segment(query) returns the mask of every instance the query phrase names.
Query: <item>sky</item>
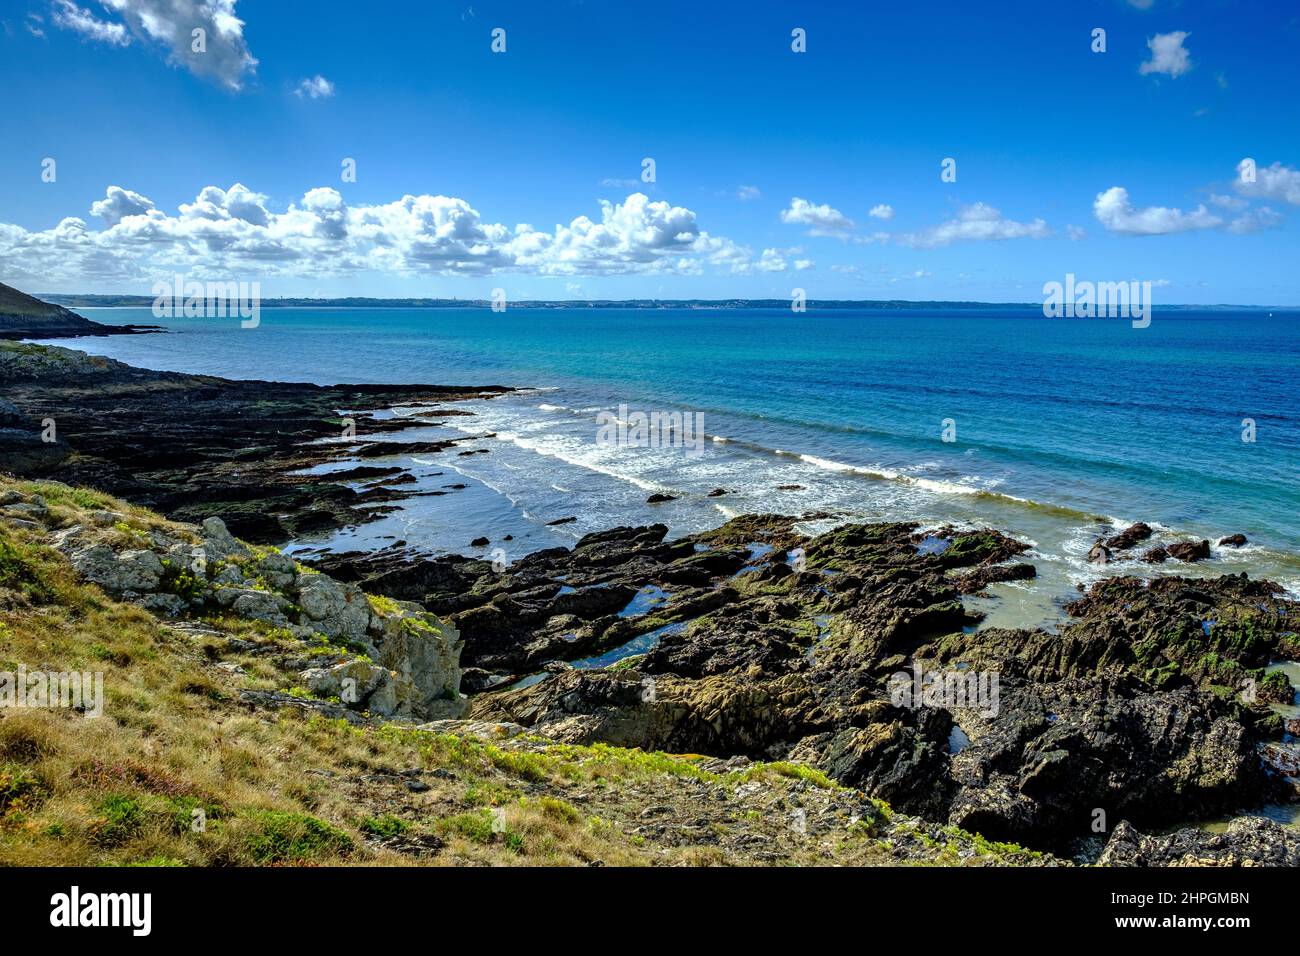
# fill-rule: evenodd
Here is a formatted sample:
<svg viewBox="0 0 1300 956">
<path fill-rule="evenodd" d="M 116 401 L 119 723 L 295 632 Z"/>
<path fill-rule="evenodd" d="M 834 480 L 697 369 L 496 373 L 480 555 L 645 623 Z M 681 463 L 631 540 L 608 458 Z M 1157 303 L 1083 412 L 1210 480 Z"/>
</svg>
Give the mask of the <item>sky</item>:
<svg viewBox="0 0 1300 956">
<path fill-rule="evenodd" d="M 6 0 L 0 3 L 0 68 L 7 144 L 0 152 L 0 280 L 28 291 L 150 294 L 155 282 L 172 279 L 260 281 L 263 297 L 368 295 L 530 299 L 787 297 L 920 300 L 1041 301 L 1047 281 L 1151 281 L 1155 303 L 1300 305 L 1300 9 L 1289 3 L 1150 0 L 871 3 L 576 0 L 338 3 L 319 0 Z"/>
</svg>

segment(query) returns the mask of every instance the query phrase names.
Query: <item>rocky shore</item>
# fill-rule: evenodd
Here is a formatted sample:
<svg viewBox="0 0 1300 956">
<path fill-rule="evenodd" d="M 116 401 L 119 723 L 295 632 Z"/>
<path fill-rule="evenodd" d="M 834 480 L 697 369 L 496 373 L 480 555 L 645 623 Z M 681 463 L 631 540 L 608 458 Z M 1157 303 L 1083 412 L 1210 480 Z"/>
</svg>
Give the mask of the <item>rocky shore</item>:
<svg viewBox="0 0 1300 956">
<path fill-rule="evenodd" d="M 1103 580 L 1072 604 L 1059 632 L 982 628 L 960 599 L 989 580 L 1025 576 L 1024 545 L 993 530 L 920 532 L 914 524 L 852 525 L 810 538 L 796 533 L 794 517 L 747 516 L 704 534 L 667 542 L 663 525 L 588 535 L 573 548 L 537 552 L 504 569 L 456 556 L 428 560 L 386 553 L 328 558 L 321 566 L 372 591 L 418 602 L 454 624 L 466 644 L 461 659 L 474 717 L 515 722 L 559 740 L 804 762 L 903 810 L 995 838 L 1069 854 L 1124 820 L 1142 828 L 1163 828 L 1295 796 L 1290 769 L 1270 748 L 1283 726 L 1266 704 L 1294 697 L 1288 681 L 1263 669 L 1273 659 L 1295 657 L 1300 606 L 1273 585 L 1240 577 Z M 892 693 L 895 674 L 911 678 L 921 674 L 996 676 L 999 699 L 912 707 Z"/>
<path fill-rule="evenodd" d="M 132 325 L 106 325 L 88 320 L 61 306 L 39 300 L 0 282 L 0 340 L 41 339 L 83 336 L 99 336 L 129 334 L 143 334 L 160 331 L 159 327 Z"/>
<path fill-rule="evenodd" d="M 9 472 L 95 487 L 194 525 L 114 539 L 119 516 L 90 514 L 75 526 L 43 517 L 29 496 L 7 502 L 4 519 L 43 535 L 84 580 L 165 620 L 229 613 L 332 648 L 318 666 L 301 668 L 303 693 L 244 688 L 247 705 L 357 720 L 465 717 L 522 747 L 611 747 L 696 756 L 727 765 L 797 765 L 838 792 L 885 804 L 939 838 L 948 831 L 1063 858 L 1123 865 L 1287 863 L 1300 851 L 1294 830 L 1251 818 L 1217 834 L 1172 828 L 1296 799 L 1297 753 L 1271 703 L 1290 704 L 1295 691 L 1270 663 L 1300 658 L 1300 606 L 1275 585 L 1237 575 L 1193 579 L 1176 574 L 1177 562 L 1204 559 L 1198 548 L 1168 552 L 1162 578 L 1111 577 L 1079 593 L 1057 630 L 984 628 L 962 600 L 996 582 L 1034 577 L 1027 545 L 994 529 L 929 528 L 907 523 L 845 525 L 817 535 L 801 530 L 814 515 L 748 515 L 706 532 L 670 541 L 665 525 L 615 528 L 505 564 L 454 556 L 432 558 L 400 546 L 372 553 L 322 556 L 305 565 L 256 546 L 366 519 L 404 494 L 391 472 L 365 492 L 325 478 L 288 474 L 324 462 L 385 453 L 389 433 L 453 413 L 438 406 L 502 389 L 289 385 L 148 372 L 63 349 L 0 345 L 1 449 Z M 340 434 L 340 412 L 400 404 L 430 407 L 414 421 L 359 420 L 367 432 L 351 442 L 318 443 Z M 1148 535 L 1137 525 L 1098 544 L 1109 553 L 1138 547 Z M 58 422 L 58 442 L 32 440 L 46 416 Z M 359 699 L 342 700 L 343 679 L 365 690 Z M 202 568 L 178 590 L 176 568 Z"/>
<path fill-rule="evenodd" d="M 0 459 L 9 474 L 94 487 L 181 520 L 198 522 L 219 515 L 235 535 L 258 544 L 280 544 L 297 536 L 365 522 L 408 493 L 399 487 L 405 472 L 399 465 L 362 465 L 323 476 L 296 473 L 337 460 L 429 453 L 450 447 L 455 441 L 398 444 L 399 432 L 438 423 L 440 416 L 461 414 L 446 404 L 506 392 L 506 388 L 365 385 L 325 387 L 307 384 L 229 380 L 216 377 L 144 370 L 66 348 L 0 341 Z M 425 409 L 425 413 L 402 419 L 375 420 L 365 413 L 399 404 Z M 360 491 L 347 485 L 364 479 L 371 483 Z"/>
</svg>

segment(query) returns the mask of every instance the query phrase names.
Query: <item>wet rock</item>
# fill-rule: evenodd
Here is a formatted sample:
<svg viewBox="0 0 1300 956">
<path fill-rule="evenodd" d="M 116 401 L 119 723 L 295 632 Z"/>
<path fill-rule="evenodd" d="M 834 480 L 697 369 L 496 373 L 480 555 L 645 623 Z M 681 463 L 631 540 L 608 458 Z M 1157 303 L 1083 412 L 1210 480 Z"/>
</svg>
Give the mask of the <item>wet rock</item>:
<svg viewBox="0 0 1300 956">
<path fill-rule="evenodd" d="M 1100 539 L 1093 544 L 1088 553 L 1087 557 L 1088 563 L 1103 564 L 1108 564 L 1111 558 L 1110 550 Z"/>
<path fill-rule="evenodd" d="M 707 493 L 706 497 L 719 497 L 729 493 L 727 489 L 719 487 L 713 489 Z"/>
<path fill-rule="evenodd" d="M 976 594 L 985 590 L 990 584 L 1013 581 L 1034 579 L 1037 573 L 1034 565 L 1027 563 L 1014 563 L 1010 564 L 982 567 L 961 576 L 956 581 L 956 590 L 962 594 Z"/>
<path fill-rule="evenodd" d="M 470 542 L 470 546 L 476 548 L 485 547 L 490 543 L 490 539 L 486 537 L 479 537 L 474 539 Z"/>
<path fill-rule="evenodd" d="M 1160 546 L 1147 550 L 1141 557 L 1142 561 L 1148 563 L 1163 563 L 1170 558 L 1170 551 L 1165 547 Z"/>
<path fill-rule="evenodd" d="M 1177 866 L 1274 866 L 1295 867 L 1300 865 L 1300 832 L 1262 817 L 1242 817 L 1232 820 L 1222 833 L 1193 828 L 1185 828 L 1163 835 L 1143 835 L 1125 819 L 1118 824 L 1097 861 L 1099 865 L 1132 867 Z"/>
<path fill-rule="evenodd" d="M 1204 539 L 1198 542 L 1181 542 L 1169 545 L 1167 549 L 1170 557 L 1187 562 L 1194 562 L 1209 558 L 1211 553 L 1209 541 Z"/>
<path fill-rule="evenodd" d="M 653 493 L 645 501 L 650 504 L 660 503 L 677 500 L 676 496 L 662 493 Z"/>
<path fill-rule="evenodd" d="M 1220 539 L 1217 545 L 1237 548 L 1245 546 L 1248 542 L 1247 537 L 1243 534 L 1237 533 Z"/>
<path fill-rule="evenodd" d="M 1154 530 L 1147 524 L 1143 522 L 1136 522 L 1116 535 L 1104 540 L 1104 547 L 1113 550 L 1127 550 L 1132 548 L 1137 544 L 1150 538 Z"/>
</svg>

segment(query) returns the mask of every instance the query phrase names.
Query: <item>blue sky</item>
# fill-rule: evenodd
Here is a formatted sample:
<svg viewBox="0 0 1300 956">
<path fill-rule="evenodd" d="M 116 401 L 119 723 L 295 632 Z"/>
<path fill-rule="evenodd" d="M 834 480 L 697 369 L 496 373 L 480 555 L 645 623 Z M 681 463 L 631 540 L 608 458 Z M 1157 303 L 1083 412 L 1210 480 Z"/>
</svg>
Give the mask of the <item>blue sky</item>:
<svg viewBox="0 0 1300 956">
<path fill-rule="evenodd" d="M 1300 304 L 1300 101 L 1300 12 L 1286 4 L 1100 0 L 1072 3 L 932 4 L 587 2 L 346 3 L 251 0 L 180 0 L 8 0 L 0 20 L 8 147 L 0 152 L 0 279 L 34 291 L 148 292 L 159 277 L 260 279 L 264 295 L 486 295 L 500 287 L 512 298 L 788 296 L 798 286 L 812 298 L 1040 300 L 1042 284 L 1073 272 L 1083 280 L 1152 280 L 1156 302 Z M 1244 181 L 1237 164 L 1249 157 L 1258 165 L 1255 182 Z M 206 28 L 206 50 L 191 50 L 193 25 Z M 956 182 L 941 181 L 941 161 L 956 159 Z M 342 159 L 356 160 L 356 182 L 341 181 Z M 806 30 L 806 53 L 791 50 L 793 28 Z M 505 29 L 505 53 L 491 51 L 493 28 Z M 641 181 L 644 157 L 655 159 L 655 182 Z M 1106 30 L 1104 54 L 1091 51 L 1096 27 Z M 56 161 L 54 181 L 42 181 L 43 160 Z"/>
</svg>

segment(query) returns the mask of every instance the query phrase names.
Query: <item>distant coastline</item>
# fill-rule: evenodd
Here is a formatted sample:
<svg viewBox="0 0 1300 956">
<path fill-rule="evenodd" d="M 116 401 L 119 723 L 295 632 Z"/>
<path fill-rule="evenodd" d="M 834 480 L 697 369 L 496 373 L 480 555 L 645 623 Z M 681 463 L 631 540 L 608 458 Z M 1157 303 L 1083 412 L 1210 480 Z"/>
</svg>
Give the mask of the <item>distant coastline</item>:
<svg viewBox="0 0 1300 956">
<path fill-rule="evenodd" d="M 789 309 L 790 299 L 737 299 L 510 300 L 508 308 L 543 309 Z M 492 308 L 491 299 L 346 297 L 334 298 L 279 297 L 261 299 L 261 308 L 373 308 L 377 309 Z M 1042 312 L 1042 302 L 1011 302 L 807 299 L 806 305 L 809 310 L 868 310 L 891 311 L 916 310 L 975 310 L 998 309 Z M 152 308 L 154 296 L 136 295 L 43 293 L 38 298 L 68 308 Z M 1171 304 L 1158 306 L 1162 310 L 1200 310 L 1300 311 L 1300 305 L 1281 306 L 1220 304 L 1214 305 Z"/>
</svg>

